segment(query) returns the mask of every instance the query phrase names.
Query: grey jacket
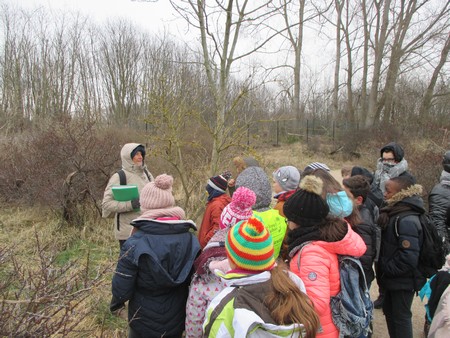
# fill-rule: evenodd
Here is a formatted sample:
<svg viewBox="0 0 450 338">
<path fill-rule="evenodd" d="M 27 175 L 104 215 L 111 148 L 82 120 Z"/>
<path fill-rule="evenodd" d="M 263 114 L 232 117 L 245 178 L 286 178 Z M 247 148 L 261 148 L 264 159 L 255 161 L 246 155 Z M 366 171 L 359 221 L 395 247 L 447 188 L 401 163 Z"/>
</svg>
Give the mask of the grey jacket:
<svg viewBox="0 0 450 338">
<path fill-rule="evenodd" d="M 140 216 L 140 212 L 134 210 L 130 201 L 119 202 L 115 200 L 112 191 L 112 186 L 116 185 L 120 185 L 120 180 L 119 175 L 115 172 L 111 177 L 105 189 L 102 205 L 102 218 L 115 217 L 114 226 L 115 238 L 118 240 L 126 240 L 130 235 L 132 228 L 130 224 L 132 220 Z M 153 176 L 148 172 L 150 179 L 150 181 L 144 170 L 146 170 L 146 165 L 138 166 L 132 161 L 131 154 L 133 150 L 142 144 L 134 143 L 128 143 L 123 146 L 121 150 L 122 169 L 124 170 L 128 184 L 137 185 L 139 193 L 145 185 L 153 179 Z"/>
<path fill-rule="evenodd" d="M 446 220 L 446 214 L 447 210 L 450 206 L 450 173 L 443 170 L 440 179 L 440 183 L 436 184 L 430 193 L 428 197 L 429 207 L 429 214 L 432 224 L 434 224 L 440 236 L 445 239 L 446 247 L 446 253 L 450 253 L 450 241 L 449 230 L 445 224 Z"/>
</svg>

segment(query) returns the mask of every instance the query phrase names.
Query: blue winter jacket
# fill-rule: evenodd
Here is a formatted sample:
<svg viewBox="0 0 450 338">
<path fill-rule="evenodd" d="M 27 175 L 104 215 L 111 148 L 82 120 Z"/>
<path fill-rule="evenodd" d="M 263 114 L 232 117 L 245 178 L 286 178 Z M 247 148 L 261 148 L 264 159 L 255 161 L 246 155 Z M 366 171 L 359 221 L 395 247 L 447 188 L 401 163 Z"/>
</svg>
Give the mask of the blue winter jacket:
<svg viewBox="0 0 450 338">
<path fill-rule="evenodd" d="M 134 220 L 132 225 L 139 229 L 123 245 L 120 258 L 112 281 L 112 289 L 113 299 L 111 305 L 112 312 L 129 300 L 128 312 L 129 326 L 143 337 L 155 337 L 181 335 L 184 329 L 185 317 L 185 309 L 193 263 L 200 250 L 200 245 L 194 233 L 188 230 L 197 228 L 192 221 L 167 221 L 145 220 Z"/>
</svg>

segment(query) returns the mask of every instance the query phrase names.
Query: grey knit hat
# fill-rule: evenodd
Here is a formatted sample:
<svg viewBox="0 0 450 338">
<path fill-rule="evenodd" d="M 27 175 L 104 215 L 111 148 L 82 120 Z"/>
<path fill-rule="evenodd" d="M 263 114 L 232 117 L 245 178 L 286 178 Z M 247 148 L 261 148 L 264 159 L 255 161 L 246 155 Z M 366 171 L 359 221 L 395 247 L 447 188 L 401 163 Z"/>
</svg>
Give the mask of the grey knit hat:
<svg viewBox="0 0 450 338">
<path fill-rule="evenodd" d="M 261 167 L 253 167 L 255 166 L 247 168 L 239 174 L 236 180 L 236 188 L 243 186 L 253 191 L 256 195 L 256 202 L 253 206 L 252 209 L 257 211 L 269 208 L 272 199 L 272 195 L 271 184 L 267 175 Z"/>
<path fill-rule="evenodd" d="M 293 166 L 284 166 L 279 168 L 273 172 L 273 178 L 280 186 L 284 191 L 289 191 L 297 189 L 300 181 L 300 174 L 297 168 Z"/>
</svg>

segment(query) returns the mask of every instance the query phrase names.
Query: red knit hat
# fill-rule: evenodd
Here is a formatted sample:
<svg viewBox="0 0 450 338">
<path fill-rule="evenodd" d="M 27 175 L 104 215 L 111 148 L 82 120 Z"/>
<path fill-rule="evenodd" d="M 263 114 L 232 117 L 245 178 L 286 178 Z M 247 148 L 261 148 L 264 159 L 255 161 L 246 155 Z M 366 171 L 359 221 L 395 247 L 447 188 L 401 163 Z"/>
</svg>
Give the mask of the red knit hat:
<svg viewBox="0 0 450 338">
<path fill-rule="evenodd" d="M 232 197 L 232 201 L 224 208 L 221 215 L 219 224 L 221 229 L 229 228 L 239 222 L 243 220 L 249 219 L 253 214 L 252 207 L 256 201 L 256 197 L 255 193 L 251 190 L 245 187 L 237 188 Z"/>
</svg>

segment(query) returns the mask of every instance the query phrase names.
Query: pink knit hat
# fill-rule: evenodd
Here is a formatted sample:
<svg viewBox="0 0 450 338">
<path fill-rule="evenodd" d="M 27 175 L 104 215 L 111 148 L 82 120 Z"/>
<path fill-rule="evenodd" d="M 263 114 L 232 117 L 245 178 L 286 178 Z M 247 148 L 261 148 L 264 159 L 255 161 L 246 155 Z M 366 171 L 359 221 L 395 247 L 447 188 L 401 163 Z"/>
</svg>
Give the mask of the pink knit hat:
<svg viewBox="0 0 450 338">
<path fill-rule="evenodd" d="M 241 221 L 249 219 L 252 215 L 252 207 L 256 201 L 256 197 L 255 193 L 251 190 L 245 187 L 239 187 L 234 193 L 232 197 L 232 201 L 224 208 L 221 215 L 219 224 L 221 229 L 229 228 Z"/>
<path fill-rule="evenodd" d="M 167 174 L 163 174 L 156 177 L 155 180 L 145 185 L 140 194 L 140 207 L 142 211 L 154 209 L 162 209 L 169 208 L 175 206 L 175 200 L 172 194 L 173 177 Z"/>
</svg>

